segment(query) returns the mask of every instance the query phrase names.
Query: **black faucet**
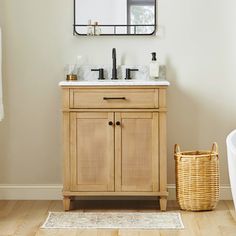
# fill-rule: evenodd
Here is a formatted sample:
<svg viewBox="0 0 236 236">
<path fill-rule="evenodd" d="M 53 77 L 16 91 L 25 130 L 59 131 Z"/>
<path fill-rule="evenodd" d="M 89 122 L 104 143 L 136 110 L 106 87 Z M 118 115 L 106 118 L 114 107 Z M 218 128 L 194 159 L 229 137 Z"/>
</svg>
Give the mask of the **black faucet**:
<svg viewBox="0 0 236 236">
<path fill-rule="evenodd" d="M 112 78 L 110 79 L 114 80 L 118 79 L 117 76 L 116 60 L 116 48 L 113 48 L 112 51 L 112 57 L 113 63 L 112 74 Z"/>
<path fill-rule="evenodd" d="M 98 68 L 100 69 L 91 69 L 91 71 L 98 71 L 99 72 L 99 76 L 98 80 L 105 80 L 104 75 L 104 69 L 102 68 Z"/>
</svg>

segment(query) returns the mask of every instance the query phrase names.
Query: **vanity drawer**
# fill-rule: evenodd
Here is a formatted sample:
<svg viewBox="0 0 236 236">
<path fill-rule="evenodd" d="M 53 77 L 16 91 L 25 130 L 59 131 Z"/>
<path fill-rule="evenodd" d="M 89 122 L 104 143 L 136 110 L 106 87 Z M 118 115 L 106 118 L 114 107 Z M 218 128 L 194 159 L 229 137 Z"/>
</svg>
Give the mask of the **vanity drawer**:
<svg viewBox="0 0 236 236">
<path fill-rule="evenodd" d="M 158 108 L 158 89 L 100 89 L 70 89 L 70 108 L 128 108 Z"/>
</svg>

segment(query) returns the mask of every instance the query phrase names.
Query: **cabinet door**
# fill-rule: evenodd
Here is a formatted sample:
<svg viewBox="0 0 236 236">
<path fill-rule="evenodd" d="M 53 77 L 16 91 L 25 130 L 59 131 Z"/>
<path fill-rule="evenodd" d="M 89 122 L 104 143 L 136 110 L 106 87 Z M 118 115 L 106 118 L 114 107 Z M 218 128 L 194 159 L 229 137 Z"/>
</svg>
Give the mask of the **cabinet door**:
<svg viewBox="0 0 236 236">
<path fill-rule="evenodd" d="M 71 191 L 87 191 L 91 192 L 96 191 L 114 191 L 114 125 L 109 125 L 109 121 L 114 123 L 114 113 L 102 112 L 74 112 L 70 114 L 70 147 L 71 167 L 70 165 L 71 173 Z"/>
<path fill-rule="evenodd" d="M 116 191 L 136 192 L 147 192 L 158 191 L 158 148 L 159 144 L 158 139 L 158 113 L 154 112 L 126 112 L 124 113 L 115 113 L 115 120 L 116 124 L 115 133 L 115 145 L 116 175 L 115 179 L 116 183 L 115 187 Z"/>
</svg>

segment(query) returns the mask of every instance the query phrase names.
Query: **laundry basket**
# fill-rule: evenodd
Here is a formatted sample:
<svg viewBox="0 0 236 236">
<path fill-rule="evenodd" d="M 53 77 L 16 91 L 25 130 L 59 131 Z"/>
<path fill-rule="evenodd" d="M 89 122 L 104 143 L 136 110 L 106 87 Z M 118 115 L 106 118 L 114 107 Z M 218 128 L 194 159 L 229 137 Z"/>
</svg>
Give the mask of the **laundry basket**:
<svg viewBox="0 0 236 236">
<path fill-rule="evenodd" d="M 196 211 L 213 210 L 216 206 L 219 199 L 219 167 L 218 148 L 217 143 L 213 143 L 212 150 L 210 151 L 187 151 L 181 152 L 179 145 L 175 144 L 174 152 L 176 167 L 176 194 L 178 203 L 181 209 L 184 210 Z"/>
</svg>

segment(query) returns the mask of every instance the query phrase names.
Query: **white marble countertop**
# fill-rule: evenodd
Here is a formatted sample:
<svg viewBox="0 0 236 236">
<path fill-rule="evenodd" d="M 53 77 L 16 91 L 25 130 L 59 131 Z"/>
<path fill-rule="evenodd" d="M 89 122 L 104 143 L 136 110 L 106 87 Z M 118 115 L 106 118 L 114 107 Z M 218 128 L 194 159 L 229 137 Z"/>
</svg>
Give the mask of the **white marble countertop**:
<svg viewBox="0 0 236 236">
<path fill-rule="evenodd" d="M 93 81 L 70 81 L 61 81 L 59 84 L 59 86 L 169 86 L 170 84 L 167 80 L 159 79 L 153 80 L 149 79 L 151 80 L 117 80 L 113 81 L 109 80 L 103 80 L 97 81 L 99 80 Z"/>
</svg>

